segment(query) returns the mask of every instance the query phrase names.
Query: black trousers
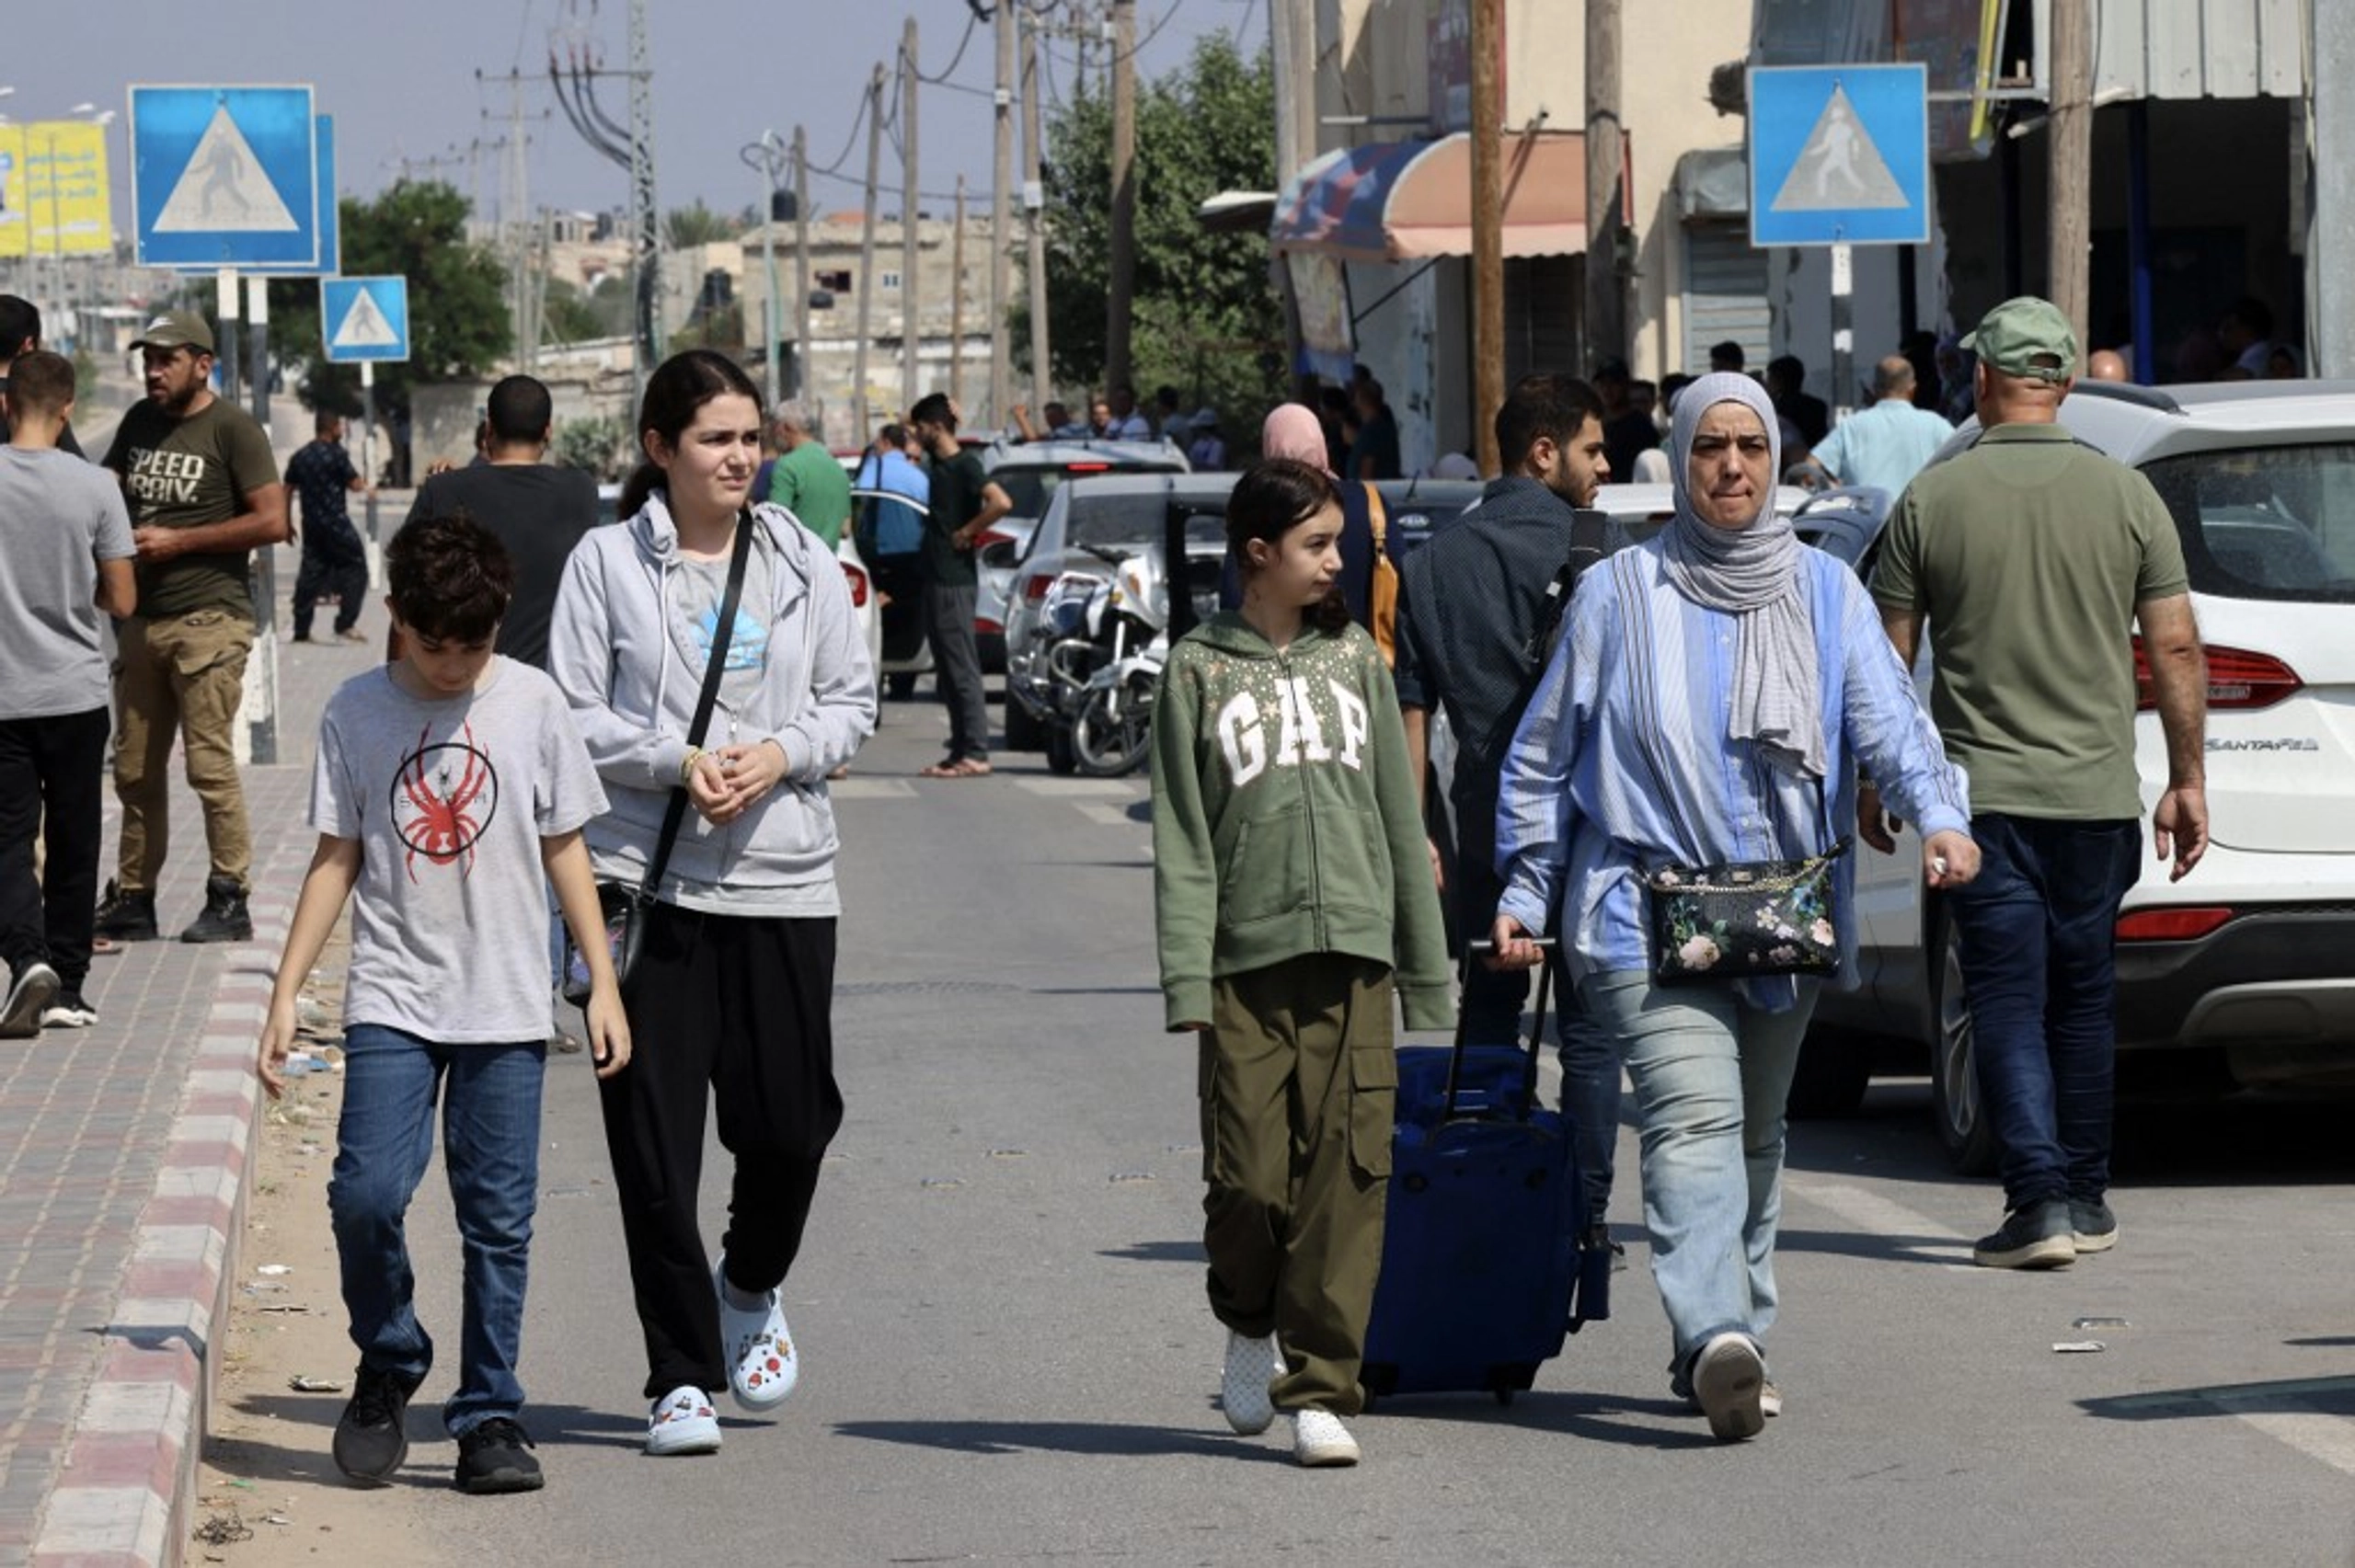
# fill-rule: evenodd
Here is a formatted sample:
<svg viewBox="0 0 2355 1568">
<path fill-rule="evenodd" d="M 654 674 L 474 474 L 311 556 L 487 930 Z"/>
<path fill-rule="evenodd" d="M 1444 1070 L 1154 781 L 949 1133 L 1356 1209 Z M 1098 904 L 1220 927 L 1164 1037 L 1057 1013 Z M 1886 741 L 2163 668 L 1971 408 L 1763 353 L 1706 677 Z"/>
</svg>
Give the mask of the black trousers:
<svg viewBox="0 0 2355 1568">
<path fill-rule="evenodd" d="M 316 603 L 323 594 L 335 594 L 339 601 L 334 628 L 339 634 L 355 624 L 367 599 L 369 578 L 366 556 L 356 532 L 346 522 L 339 532 L 308 540 L 304 547 L 293 597 L 292 633 L 296 639 L 309 637 Z M 314 530 L 332 525 L 310 524 Z"/>
<path fill-rule="evenodd" d="M 110 718 L 105 706 L 70 715 L 0 721 L 0 953 L 13 971 L 34 960 L 51 963 L 66 990 L 78 991 L 89 969 L 101 850 L 100 812 Z M 36 876 L 35 835 L 40 834 L 46 853 L 45 867 Z"/>
<path fill-rule="evenodd" d="M 714 1283 L 696 1214 L 707 1105 L 716 1100 L 719 1142 L 735 1160 L 723 1250 L 730 1284 L 754 1293 L 781 1285 L 798 1254 L 825 1150 L 843 1120 L 843 1102 L 833 1076 L 830 1015 L 836 944 L 834 920 L 719 916 L 659 905 L 650 911 L 638 960 L 624 992 L 634 1053 L 626 1070 L 600 1084 L 601 1102 L 649 1370 L 645 1396 L 656 1400 L 684 1383 L 710 1392 L 729 1386 Z"/>
</svg>

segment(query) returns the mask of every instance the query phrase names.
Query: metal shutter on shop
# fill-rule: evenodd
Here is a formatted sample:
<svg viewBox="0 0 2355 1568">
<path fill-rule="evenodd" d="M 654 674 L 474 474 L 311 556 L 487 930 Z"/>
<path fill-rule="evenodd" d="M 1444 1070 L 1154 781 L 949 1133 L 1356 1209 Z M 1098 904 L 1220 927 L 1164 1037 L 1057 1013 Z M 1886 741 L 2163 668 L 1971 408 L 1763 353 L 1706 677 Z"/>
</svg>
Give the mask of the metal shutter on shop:
<svg viewBox="0 0 2355 1568">
<path fill-rule="evenodd" d="M 1708 370 L 1710 346 L 1729 338 L 1742 344 L 1750 369 L 1762 368 L 1770 355 L 1767 252 L 1750 246 L 1745 222 L 1704 221 L 1686 223 L 1686 274 L 1684 294 L 1684 372 L 1697 375 Z"/>
<path fill-rule="evenodd" d="M 1509 388 L 1523 376 L 1539 371 L 1580 374 L 1578 337 L 1583 301 L 1583 274 L 1579 257 L 1553 256 L 1505 259 L 1504 308 L 1505 384 Z"/>
</svg>

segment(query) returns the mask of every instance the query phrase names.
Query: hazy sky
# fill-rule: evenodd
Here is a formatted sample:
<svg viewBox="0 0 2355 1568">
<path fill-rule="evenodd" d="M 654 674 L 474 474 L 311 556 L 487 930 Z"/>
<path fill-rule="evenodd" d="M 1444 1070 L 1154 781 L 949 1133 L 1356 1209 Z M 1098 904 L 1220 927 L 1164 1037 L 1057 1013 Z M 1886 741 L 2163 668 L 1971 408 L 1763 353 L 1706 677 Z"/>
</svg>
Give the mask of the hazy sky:
<svg viewBox="0 0 2355 1568">
<path fill-rule="evenodd" d="M 523 74 L 530 204 L 595 210 L 627 203 L 626 173 L 591 151 L 557 109 L 546 77 L 551 47 L 585 40 L 615 70 L 627 65 L 627 0 L 403 0 L 362 6 L 351 0 L 8 0 L 0 111 L 18 121 L 63 117 L 85 101 L 119 111 L 109 150 L 118 225 L 128 237 L 129 144 L 122 118 L 128 84 L 312 84 L 318 111 L 336 116 L 341 194 L 369 197 L 396 177 L 406 158 L 412 175 L 443 177 L 492 211 L 500 198 L 511 71 Z M 964 0 L 906 0 L 895 6 L 845 0 L 649 0 L 658 197 L 665 210 L 700 199 L 730 212 L 752 203 L 762 184 L 739 150 L 771 127 L 784 137 L 804 123 L 813 166 L 842 159 L 849 181 L 812 178 L 813 208 L 856 210 L 864 170 L 864 136 L 849 146 L 871 65 L 895 60 L 904 17 L 916 16 L 922 72 L 939 76 L 954 58 L 972 14 Z M 961 171 L 977 200 L 986 200 L 992 169 L 993 29 L 977 26 L 949 81 L 972 92 L 926 85 L 920 93 L 920 190 L 948 194 Z M 1238 29 L 1249 49 L 1265 42 L 1266 15 L 1261 0 L 1137 0 L 1141 66 L 1150 75 L 1181 62 L 1202 33 Z M 1074 76 L 1074 45 L 1051 40 L 1046 79 L 1067 95 Z M 615 121 L 627 124 L 627 81 L 618 78 L 600 84 L 600 103 Z M 897 153 L 885 142 L 880 181 L 897 190 Z"/>
</svg>

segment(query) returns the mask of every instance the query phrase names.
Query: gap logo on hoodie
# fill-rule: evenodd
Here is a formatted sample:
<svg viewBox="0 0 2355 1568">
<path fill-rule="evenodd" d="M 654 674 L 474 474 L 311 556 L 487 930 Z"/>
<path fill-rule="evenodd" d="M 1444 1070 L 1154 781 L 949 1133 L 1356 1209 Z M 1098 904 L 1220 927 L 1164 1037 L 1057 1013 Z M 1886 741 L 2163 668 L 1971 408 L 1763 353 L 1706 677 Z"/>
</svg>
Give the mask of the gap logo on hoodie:
<svg viewBox="0 0 2355 1568">
<path fill-rule="evenodd" d="M 1371 731 L 1369 709 L 1361 695 L 1329 677 L 1323 683 L 1330 702 L 1327 712 L 1320 714 L 1312 679 L 1292 676 L 1273 681 L 1276 734 L 1272 751 L 1269 743 L 1269 715 L 1258 692 L 1248 687 L 1235 692 L 1218 711 L 1214 727 L 1233 785 L 1239 787 L 1258 777 L 1270 765 L 1290 766 L 1337 760 L 1350 771 L 1363 771 L 1362 754 Z M 1328 718 L 1334 738 L 1327 739 Z"/>
</svg>

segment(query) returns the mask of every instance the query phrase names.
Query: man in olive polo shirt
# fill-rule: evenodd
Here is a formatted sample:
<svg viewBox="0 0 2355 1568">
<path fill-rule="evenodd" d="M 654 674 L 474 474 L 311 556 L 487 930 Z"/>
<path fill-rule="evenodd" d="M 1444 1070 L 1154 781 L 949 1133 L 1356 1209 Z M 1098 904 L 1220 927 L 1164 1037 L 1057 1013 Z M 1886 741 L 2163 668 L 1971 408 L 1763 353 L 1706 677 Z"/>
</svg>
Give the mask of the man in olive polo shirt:
<svg viewBox="0 0 2355 1568">
<path fill-rule="evenodd" d="M 1982 871 L 1972 884 L 1944 895 L 1959 933 L 1981 1100 L 2001 1143 L 2006 1220 L 1973 1249 L 1982 1266 L 2052 1268 L 2116 1244 L 2119 1224 L 2107 1204 L 2114 1078 L 2114 927 L 2121 898 L 2137 879 L 2142 804 L 2135 754 L 2136 674 L 2129 635 L 2140 631 L 2165 743 L 2170 777 L 2151 815 L 2156 852 L 2179 879 L 2200 860 L 2208 841 L 2203 765 L 2206 673 L 2176 522 L 2143 475 L 2076 441 L 2056 418 L 2076 372 L 2077 343 L 2065 317 L 2048 301 L 2019 297 L 1991 310 L 1963 346 L 1978 354 L 1974 390 L 1984 433 L 1971 451 L 1922 472 L 1904 492 L 1872 587 L 1891 641 L 1910 667 L 1926 620 L 1935 659 L 1931 710 L 1950 757 L 1967 771 Z M 1882 851 L 1894 847 L 1875 795 L 1859 798 L 1860 834 Z"/>
<path fill-rule="evenodd" d="M 185 942 L 249 941 L 250 834 L 232 741 L 255 624 L 248 583 L 250 553 L 289 538 L 287 497 L 266 434 L 249 415 L 211 391 L 214 338 L 201 315 L 175 311 L 154 317 L 133 347 L 143 352 L 147 398 L 125 413 L 103 464 L 122 482 L 137 550 L 138 613 L 118 624 L 114 780 L 122 812 L 117 876 L 98 917 L 98 933 L 122 942 L 157 937 L 155 895 L 168 844 L 167 766 L 176 736 L 184 744 L 186 777 L 201 806 L 211 861 L 203 910 L 180 935 Z"/>
</svg>

